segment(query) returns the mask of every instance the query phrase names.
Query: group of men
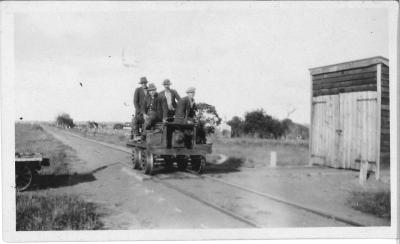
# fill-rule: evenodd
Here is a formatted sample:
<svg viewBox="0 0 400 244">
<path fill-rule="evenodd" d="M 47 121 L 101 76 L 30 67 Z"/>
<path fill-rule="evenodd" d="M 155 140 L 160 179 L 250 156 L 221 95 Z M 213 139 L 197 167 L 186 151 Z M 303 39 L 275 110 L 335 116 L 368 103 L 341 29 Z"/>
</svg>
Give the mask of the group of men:
<svg viewBox="0 0 400 244">
<path fill-rule="evenodd" d="M 143 131 L 147 130 L 154 126 L 157 122 L 172 122 L 172 121 L 180 123 L 189 122 L 194 118 L 196 110 L 196 106 L 194 101 L 195 89 L 194 87 L 190 87 L 186 90 L 187 96 L 181 98 L 176 90 L 170 88 L 172 84 L 168 78 L 163 81 L 163 85 L 165 89 L 161 92 L 157 94 L 157 89 L 153 82 L 148 84 L 147 77 L 141 77 L 139 84 L 142 85 L 135 90 L 133 101 L 135 108 L 135 114 L 133 120 L 133 125 L 132 125 L 134 140 L 138 141 L 143 139 L 143 135 L 140 135 L 139 130 L 140 125 L 143 124 Z"/>
</svg>

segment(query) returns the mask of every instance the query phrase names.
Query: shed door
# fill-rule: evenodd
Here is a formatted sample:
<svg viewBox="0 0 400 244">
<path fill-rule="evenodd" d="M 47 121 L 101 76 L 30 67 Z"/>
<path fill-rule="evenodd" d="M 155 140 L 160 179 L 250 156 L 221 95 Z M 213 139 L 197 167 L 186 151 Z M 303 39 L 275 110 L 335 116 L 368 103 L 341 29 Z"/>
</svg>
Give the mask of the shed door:
<svg viewBox="0 0 400 244">
<path fill-rule="evenodd" d="M 339 95 L 327 95 L 325 96 L 313 97 L 312 104 L 312 110 L 311 153 L 311 163 L 322 164 L 337 167 L 340 157 L 338 157 L 339 145 L 339 139 L 340 133 L 337 131 L 340 126 L 339 105 Z"/>
<path fill-rule="evenodd" d="M 371 162 L 376 162 L 377 156 L 379 155 L 378 148 L 379 138 L 377 137 L 378 127 L 378 117 L 377 92 L 355 92 L 353 93 L 346 93 L 340 94 L 340 128 L 342 131 L 340 141 L 339 155 L 341 155 L 341 162 L 340 167 L 345 168 L 359 169 L 360 165 L 359 163 L 361 159 Z"/>
</svg>

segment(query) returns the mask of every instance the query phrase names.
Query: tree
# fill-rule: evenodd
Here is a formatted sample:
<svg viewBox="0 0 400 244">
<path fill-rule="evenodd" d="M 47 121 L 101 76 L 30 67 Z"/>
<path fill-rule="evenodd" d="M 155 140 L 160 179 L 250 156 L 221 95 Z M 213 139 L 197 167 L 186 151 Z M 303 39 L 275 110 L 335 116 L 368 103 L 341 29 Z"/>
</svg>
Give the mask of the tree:
<svg viewBox="0 0 400 244">
<path fill-rule="evenodd" d="M 124 126 L 124 125 L 120 123 L 116 123 L 115 125 L 114 123 L 113 129 L 118 130 L 122 130 Z"/>
<path fill-rule="evenodd" d="M 232 137 L 239 137 L 245 135 L 262 138 L 271 138 L 278 139 L 284 136 L 288 138 L 299 138 L 308 139 L 309 135 L 309 131 L 308 127 L 300 124 L 295 123 L 288 118 L 281 121 L 269 115 L 262 109 L 258 109 L 250 112 L 246 112 L 244 120 L 238 116 L 234 116 L 227 124 L 231 126 L 232 132 Z"/>
<path fill-rule="evenodd" d="M 219 116 L 216 110 L 215 106 L 210 105 L 206 103 L 198 103 L 197 106 L 197 110 L 196 119 L 200 125 L 201 127 L 202 125 L 206 134 L 207 135 L 212 134 L 215 132 L 216 128 L 221 122 L 222 119 Z"/>
<path fill-rule="evenodd" d="M 243 133 L 244 122 L 240 117 L 236 116 L 234 116 L 231 120 L 226 123 L 230 126 L 231 126 L 231 136 L 234 137 L 240 137 Z"/>
<path fill-rule="evenodd" d="M 70 116 L 70 115 L 66 113 L 62 113 L 56 117 L 56 125 L 60 127 L 67 128 L 73 128 L 75 126 L 73 122 L 73 120 Z"/>
<path fill-rule="evenodd" d="M 269 129 L 272 136 L 276 139 L 281 138 L 284 133 L 283 126 L 282 128 L 282 123 L 277 119 L 272 119 L 270 123 L 270 127 Z"/>
<path fill-rule="evenodd" d="M 267 138 L 271 136 L 272 132 L 272 126 L 271 124 L 272 118 L 270 115 L 266 114 L 264 110 L 263 109 L 259 109 L 251 112 L 247 112 L 245 115 L 244 127 L 243 129 L 245 133 L 253 136 L 263 138 Z"/>
</svg>

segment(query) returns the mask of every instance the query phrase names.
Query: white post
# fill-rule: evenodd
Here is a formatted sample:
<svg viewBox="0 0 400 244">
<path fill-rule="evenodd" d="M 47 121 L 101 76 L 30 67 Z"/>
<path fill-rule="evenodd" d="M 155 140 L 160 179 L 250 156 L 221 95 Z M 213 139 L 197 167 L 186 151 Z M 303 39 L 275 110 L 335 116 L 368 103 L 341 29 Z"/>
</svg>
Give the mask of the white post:
<svg viewBox="0 0 400 244">
<path fill-rule="evenodd" d="M 272 168 L 276 167 L 277 159 L 277 153 L 275 151 L 271 151 L 270 160 L 270 167 L 274 167 Z"/>
<path fill-rule="evenodd" d="M 362 185 L 364 185 L 367 179 L 368 169 L 368 161 L 366 160 L 361 160 L 360 167 L 359 179 L 359 183 Z"/>
</svg>

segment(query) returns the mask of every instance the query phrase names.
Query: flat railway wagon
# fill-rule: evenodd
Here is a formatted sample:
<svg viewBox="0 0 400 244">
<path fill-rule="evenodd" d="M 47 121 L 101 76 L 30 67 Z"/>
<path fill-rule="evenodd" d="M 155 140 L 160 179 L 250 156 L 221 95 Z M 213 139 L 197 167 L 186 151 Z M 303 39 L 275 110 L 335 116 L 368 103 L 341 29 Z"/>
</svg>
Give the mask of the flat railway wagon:
<svg viewBox="0 0 400 244">
<path fill-rule="evenodd" d="M 141 141 L 136 141 L 130 140 L 127 144 L 128 147 L 132 148 L 132 161 L 134 169 L 141 170 L 146 174 L 153 175 L 157 167 L 163 167 L 171 170 L 176 164 L 179 170 L 184 171 L 190 165 L 192 170 L 200 174 L 204 171 L 206 164 L 205 155 L 212 152 L 212 144 L 205 142 L 198 134 L 198 128 L 197 124 L 192 124 L 171 122 L 157 123 L 154 129 L 145 131 L 146 139 Z"/>
<path fill-rule="evenodd" d="M 45 158 L 39 153 L 20 153 L 16 152 L 15 155 L 15 173 L 16 187 L 17 191 L 23 191 L 29 188 L 35 177 L 40 169 L 44 166 L 49 166 L 50 164 L 49 158 Z"/>
</svg>

